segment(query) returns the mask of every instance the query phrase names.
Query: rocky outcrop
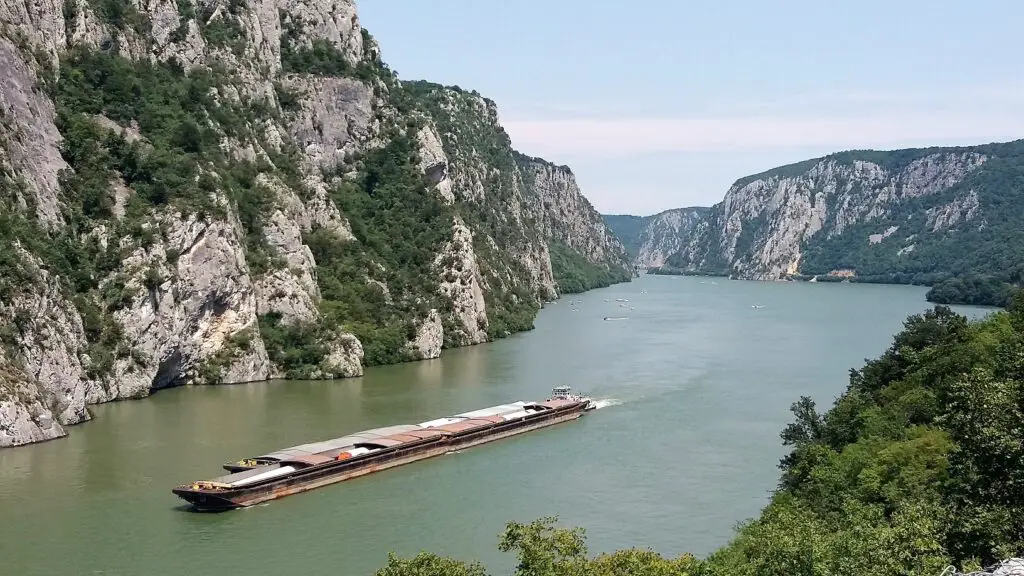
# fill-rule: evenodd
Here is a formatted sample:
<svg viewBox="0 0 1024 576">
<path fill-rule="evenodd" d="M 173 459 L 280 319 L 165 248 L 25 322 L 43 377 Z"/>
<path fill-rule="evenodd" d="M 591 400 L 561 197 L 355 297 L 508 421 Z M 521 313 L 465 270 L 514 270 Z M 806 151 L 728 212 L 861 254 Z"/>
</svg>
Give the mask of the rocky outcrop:
<svg viewBox="0 0 1024 576">
<path fill-rule="evenodd" d="M 352 0 L 260 0 L 248 3 L 114 0 L 101 8 L 83 0 L 0 4 L 0 214 L 2 247 L 18 251 L 0 253 L 0 447 L 63 436 L 65 427 L 88 418 L 87 404 L 145 396 L 168 386 L 254 381 L 273 377 L 340 378 L 362 375 L 365 364 L 438 357 L 444 347 L 475 344 L 530 328 L 536 309 L 559 293 L 552 259 L 619 273 L 626 270 L 624 251 L 582 195 L 569 169 L 518 156 L 500 125 L 495 103 L 477 94 L 433 85 L 429 90 L 405 85 L 382 63 L 376 42 L 361 27 Z M 283 346 L 301 347 L 304 354 L 288 354 Z"/>
<path fill-rule="evenodd" d="M 362 362 L 364 355 L 362 344 L 354 335 L 342 332 L 338 332 L 331 338 L 328 344 L 328 353 L 324 362 L 325 370 L 315 376 L 328 379 L 337 378 L 347 378 L 360 376 L 364 373 Z"/>
<path fill-rule="evenodd" d="M 167 239 L 146 249 L 139 247 L 123 261 L 119 278 L 111 278 L 108 283 L 124 280 L 122 291 L 129 293 L 127 305 L 113 314 L 123 331 L 124 340 L 132 344 L 132 353 L 117 362 L 114 374 L 101 389 L 94 389 L 88 401 L 96 402 L 145 396 L 155 389 L 184 384 L 198 377 L 203 363 L 217 359 L 215 382 L 242 382 L 266 379 L 271 371 L 266 352 L 259 338 L 251 338 L 244 348 L 233 342 L 233 337 L 256 331 L 257 303 L 237 228 L 229 222 L 201 220 L 194 215 L 170 214 L 161 219 L 167 230 Z M 173 262 L 168 261 L 168 254 L 176 255 Z"/>
<path fill-rule="evenodd" d="M 293 190 L 264 177 L 261 184 L 273 190 L 275 200 L 272 213 L 265 219 L 262 229 L 267 245 L 283 265 L 269 271 L 258 278 L 255 283 L 255 290 L 258 315 L 275 313 L 281 316 L 283 322 L 287 324 L 314 322 L 318 317 L 317 303 L 320 297 L 315 275 L 315 262 L 310 248 L 302 242 L 302 232 L 312 229 L 312 222 L 305 213 L 306 208 Z"/>
<path fill-rule="evenodd" d="M 541 159 L 517 154 L 517 164 L 523 174 L 524 184 L 530 192 L 527 197 L 531 214 L 535 217 L 541 233 L 550 241 L 555 241 L 572 249 L 590 261 L 625 270 L 629 265 L 629 257 L 623 245 L 606 226 L 601 216 L 581 193 L 571 170 L 568 166 L 559 166 Z"/>
<path fill-rule="evenodd" d="M 428 315 L 421 323 L 417 330 L 416 337 L 409 343 L 409 347 L 414 356 L 418 359 L 432 359 L 440 356 L 444 341 L 444 330 L 442 320 L 437 310 L 431 310 Z"/>
<path fill-rule="evenodd" d="M 357 13 L 355 2 L 351 0 L 333 1 L 329 2 L 322 0 L 284 0 L 279 3 L 275 2 L 266 2 L 268 10 L 274 8 L 276 3 L 278 8 L 298 17 L 301 27 L 293 41 L 296 46 L 309 47 L 314 41 L 326 41 L 338 49 L 342 57 L 354 64 L 364 58 L 364 50 L 371 47 L 365 45 Z M 267 20 L 273 20 L 273 14 L 266 14 Z"/>
<path fill-rule="evenodd" d="M 67 435 L 62 426 L 54 417 L 49 407 L 52 403 L 43 397 L 36 383 L 5 357 L 0 349 L 0 446 L 15 446 L 57 438 Z"/>
<path fill-rule="evenodd" d="M 453 185 L 448 173 L 449 169 L 449 163 L 439 136 L 432 125 L 426 125 L 417 134 L 417 140 L 420 158 L 419 167 L 423 173 L 434 185 L 441 198 L 449 205 L 455 203 L 455 197 L 452 189 Z"/>
<path fill-rule="evenodd" d="M 300 108 L 288 123 L 288 130 L 303 153 L 305 161 L 316 168 L 330 170 L 345 162 L 345 156 L 354 154 L 380 127 L 374 116 L 375 100 L 372 88 L 364 83 L 350 78 L 288 77 L 283 80 L 284 86 L 301 98 Z"/>
<path fill-rule="evenodd" d="M 488 340 L 487 329 L 489 324 L 484 293 L 483 279 L 474 248 L 473 234 L 461 220 L 455 220 L 452 238 L 444 247 L 435 260 L 441 279 L 439 291 L 451 304 L 453 316 L 455 320 L 450 338 L 462 345 L 482 343 Z M 424 346 L 416 346 L 422 351 Z M 445 338 L 442 330 L 441 339 Z"/>
<path fill-rule="evenodd" d="M 976 191 L 972 189 L 966 194 L 956 198 L 950 203 L 935 207 L 927 210 L 927 224 L 932 232 L 939 232 L 940 230 L 953 228 L 962 221 L 967 222 L 974 219 L 980 208 L 980 202 Z"/>
<path fill-rule="evenodd" d="M 669 257 L 681 249 L 686 239 L 694 234 L 707 212 L 708 208 L 692 207 L 666 211 L 650 217 L 639 237 L 639 247 L 635 262 L 639 267 L 650 268 L 663 266 Z"/>
<path fill-rule="evenodd" d="M 506 292 L 528 291 L 536 303 L 556 298 L 561 291 L 555 277 L 565 271 L 556 268 L 567 260 L 552 257 L 552 250 L 567 251 L 594 270 L 597 283 L 587 288 L 632 277 L 627 254 L 621 243 L 608 229 L 600 215 L 582 195 L 571 169 L 516 152 L 500 123 L 495 103 L 475 93 L 425 82 L 414 82 L 405 84 L 431 114 L 433 126 L 420 134 L 421 166 L 445 200 L 459 202 L 478 223 L 472 231 L 478 246 L 496 246 L 482 255 L 485 271 L 482 282 L 486 290 Z M 441 149 L 435 144 L 434 129 L 440 137 Z M 524 273 L 529 282 L 521 282 Z"/>
<path fill-rule="evenodd" d="M 8 320 L 6 335 L 10 357 L 36 385 L 38 394 L 28 396 L 45 399 L 51 417 L 61 424 L 74 424 L 90 419 L 85 407 L 90 379 L 86 369 L 92 362 L 86 353 L 87 345 L 82 320 L 74 304 L 65 297 L 61 289 L 60 280 L 42 267 L 38 259 L 25 251 L 19 244 L 7 248 L 13 250 L 31 281 L 0 304 L 0 317 Z M 16 386 L 23 389 L 26 385 L 22 382 Z"/>
</svg>

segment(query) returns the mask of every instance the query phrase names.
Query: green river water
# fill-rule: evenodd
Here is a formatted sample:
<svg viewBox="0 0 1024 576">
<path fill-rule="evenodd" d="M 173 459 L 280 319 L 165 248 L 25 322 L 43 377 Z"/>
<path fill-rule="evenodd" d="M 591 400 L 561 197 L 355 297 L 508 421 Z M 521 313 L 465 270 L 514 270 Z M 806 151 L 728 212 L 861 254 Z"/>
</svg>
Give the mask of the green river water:
<svg viewBox="0 0 1024 576">
<path fill-rule="evenodd" d="M 776 463 L 784 452 L 777 434 L 789 419 L 788 406 L 804 393 L 826 408 L 845 386 L 848 370 L 883 351 L 907 315 L 928 309 L 922 288 L 855 284 L 759 283 L 685 277 L 645 276 L 631 283 L 566 297 L 540 312 L 536 330 L 495 343 L 446 352 L 440 360 L 369 369 L 363 378 L 326 382 L 280 382 L 165 390 L 148 399 L 93 406 L 94 420 L 71 428 L 66 439 L 0 451 L 0 573 L 6 575 L 107 574 L 126 575 L 231 574 L 372 574 L 391 550 L 408 556 L 422 549 L 482 561 L 499 570 L 512 563 L 495 549 L 504 522 L 557 514 L 563 524 L 585 527 L 593 552 L 636 545 L 672 555 L 690 551 L 703 556 L 728 541 L 737 522 L 759 513 L 777 479 Z M 421 421 L 509 401 L 542 399 L 560 383 L 611 401 L 610 405 L 573 422 L 237 511 L 207 515 L 186 511 L 169 491 L 175 484 L 220 475 L 222 462 L 372 427 Z M 963 308 L 959 310 L 977 317 L 987 310 Z"/>
</svg>

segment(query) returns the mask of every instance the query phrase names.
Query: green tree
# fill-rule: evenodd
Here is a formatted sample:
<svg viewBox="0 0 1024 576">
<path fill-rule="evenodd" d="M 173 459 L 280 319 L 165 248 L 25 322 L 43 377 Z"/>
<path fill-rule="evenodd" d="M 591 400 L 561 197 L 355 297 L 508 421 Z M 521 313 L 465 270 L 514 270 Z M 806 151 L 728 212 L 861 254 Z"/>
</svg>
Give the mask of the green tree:
<svg viewBox="0 0 1024 576">
<path fill-rule="evenodd" d="M 499 550 L 503 552 L 515 552 L 518 560 L 515 576 L 574 576 L 586 574 L 587 562 L 587 550 L 584 531 L 578 528 L 570 529 L 554 528 L 556 517 L 545 517 L 526 524 L 515 522 L 508 523 L 499 545 Z"/>
<path fill-rule="evenodd" d="M 389 554 L 387 565 L 376 572 L 376 576 L 486 576 L 487 573 L 483 566 L 478 563 L 467 563 L 445 557 L 423 552 L 410 559 L 403 559 L 393 554 Z"/>
</svg>

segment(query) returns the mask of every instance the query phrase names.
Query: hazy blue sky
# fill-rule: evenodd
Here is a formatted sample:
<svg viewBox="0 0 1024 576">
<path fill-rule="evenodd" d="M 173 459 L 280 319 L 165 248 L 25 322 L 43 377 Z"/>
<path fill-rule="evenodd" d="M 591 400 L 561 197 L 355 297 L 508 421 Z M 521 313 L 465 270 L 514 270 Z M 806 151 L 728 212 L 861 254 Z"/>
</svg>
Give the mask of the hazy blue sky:
<svg viewBox="0 0 1024 576">
<path fill-rule="evenodd" d="M 358 0 L 362 23 L 380 42 L 385 60 L 404 79 L 422 79 L 474 89 L 497 102 L 501 118 L 517 150 L 572 166 L 584 193 L 601 212 L 647 214 L 674 207 L 715 204 L 735 179 L 782 164 L 846 149 L 968 144 L 1024 138 L 1024 63 L 1020 32 L 1024 3 L 1016 1 L 862 0 L 855 2 L 820 0 L 683 2 L 678 0 L 605 1 L 601 0 L 446 0 L 428 3 L 410 0 Z"/>
</svg>

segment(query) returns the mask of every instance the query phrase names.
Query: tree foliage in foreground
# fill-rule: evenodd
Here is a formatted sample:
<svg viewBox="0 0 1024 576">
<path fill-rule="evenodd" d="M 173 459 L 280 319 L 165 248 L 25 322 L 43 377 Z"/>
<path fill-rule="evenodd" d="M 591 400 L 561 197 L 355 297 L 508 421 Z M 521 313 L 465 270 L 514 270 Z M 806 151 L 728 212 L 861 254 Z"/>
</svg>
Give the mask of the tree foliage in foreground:
<svg viewBox="0 0 1024 576">
<path fill-rule="evenodd" d="M 812 398 L 800 398 L 792 407 L 795 418 L 780 434 L 792 451 L 780 462 L 781 475 L 776 493 L 759 517 L 740 526 L 733 541 L 704 560 L 687 555 L 672 560 L 646 550 L 630 549 L 589 558 L 582 530 L 555 528 L 551 517 L 529 524 L 509 523 L 499 548 L 519 556 L 515 576 L 635 575 L 640 576 L 753 576 L 938 575 L 950 564 L 967 571 L 1024 553 L 1024 296 L 1018 293 L 1006 309 L 974 323 L 942 306 L 908 318 L 886 353 L 850 373 L 848 388 L 826 413 L 819 413 Z M 378 576 L 484 575 L 485 568 L 423 553 L 410 561 L 392 557 Z"/>
<path fill-rule="evenodd" d="M 667 576 L 700 576 L 711 573 L 705 571 L 703 563 L 689 554 L 676 559 L 667 559 L 652 551 L 640 549 L 624 549 L 611 554 L 601 554 L 593 558 L 589 557 L 583 529 L 555 527 L 556 517 L 546 517 L 527 524 L 515 522 L 508 523 L 499 543 L 499 551 L 516 554 L 517 560 L 515 576 L 628 576 L 632 575 Z M 388 565 L 377 571 L 376 576 L 487 576 L 487 570 L 478 562 L 466 562 L 423 552 L 408 560 L 389 554 Z"/>
</svg>

